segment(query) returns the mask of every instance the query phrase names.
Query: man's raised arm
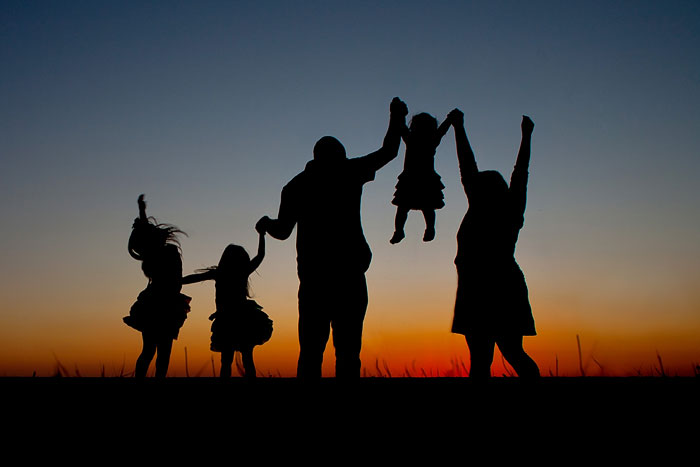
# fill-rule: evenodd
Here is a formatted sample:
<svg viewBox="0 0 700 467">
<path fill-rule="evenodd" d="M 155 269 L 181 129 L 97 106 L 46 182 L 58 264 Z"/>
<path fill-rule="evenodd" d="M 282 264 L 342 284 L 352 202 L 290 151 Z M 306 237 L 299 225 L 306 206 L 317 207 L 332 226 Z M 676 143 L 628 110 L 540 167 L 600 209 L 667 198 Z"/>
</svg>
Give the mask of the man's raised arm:
<svg viewBox="0 0 700 467">
<path fill-rule="evenodd" d="M 402 133 L 406 125 L 405 121 L 408 110 L 406 104 L 397 97 L 395 97 L 390 104 L 390 120 L 388 129 L 384 139 L 382 147 L 376 151 L 360 158 L 368 164 L 368 168 L 375 171 L 383 167 L 397 156 L 400 144 Z"/>
</svg>

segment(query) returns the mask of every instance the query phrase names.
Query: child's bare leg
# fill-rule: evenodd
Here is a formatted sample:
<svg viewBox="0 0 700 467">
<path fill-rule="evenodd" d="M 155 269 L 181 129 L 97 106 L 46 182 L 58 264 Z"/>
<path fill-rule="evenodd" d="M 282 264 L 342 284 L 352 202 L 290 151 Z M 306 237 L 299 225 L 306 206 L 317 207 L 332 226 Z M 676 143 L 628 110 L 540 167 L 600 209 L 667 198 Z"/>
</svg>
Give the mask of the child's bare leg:
<svg viewBox="0 0 700 467">
<path fill-rule="evenodd" d="M 390 241 L 391 244 L 395 244 L 400 242 L 405 236 L 404 230 L 404 226 L 407 220 L 408 212 L 409 211 L 407 208 L 399 206 L 396 213 L 395 220 L 395 231 Z"/>
<path fill-rule="evenodd" d="M 252 379 L 256 378 L 256 370 L 253 358 L 253 347 L 242 351 L 242 358 L 245 374 L 245 379 Z"/>
<path fill-rule="evenodd" d="M 426 225 L 426 229 L 424 234 L 423 241 L 427 242 L 432 241 L 435 237 L 435 223 L 436 217 L 435 210 L 431 209 L 423 209 L 422 211 L 425 219 Z"/>
<path fill-rule="evenodd" d="M 149 335 L 142 333 L 143 346 L 142 351 L 137 360 L 135 370 L 135 377 L 141 379 L 145 378 L 151 362 L 156 353 L 157 346 L 155 340 Z"/>
<path fill-rule="evenodd" d="M 234 356 L 234 350 L 223 350 L 221 353 L 221 362 L 220 377 L 223 379 L 227 379 L 231 377 L 231 372 Z"/>
<path fill-rule="evenodd" d="M 156 378 L 165 378 L 167 374 L 172 347 L 173 340 L 165 337 L 162 341 L 157 344 L 156 368 L 156 372 L 155 374 Z"/>
</svg>

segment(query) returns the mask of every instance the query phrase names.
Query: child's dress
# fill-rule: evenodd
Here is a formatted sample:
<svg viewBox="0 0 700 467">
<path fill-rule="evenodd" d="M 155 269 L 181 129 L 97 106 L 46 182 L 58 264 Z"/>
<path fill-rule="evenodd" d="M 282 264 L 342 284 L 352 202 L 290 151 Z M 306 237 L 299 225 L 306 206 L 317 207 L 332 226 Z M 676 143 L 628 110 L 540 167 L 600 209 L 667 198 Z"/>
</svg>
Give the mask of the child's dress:
<svg viewBox="0 0 700 467">
<path fill-rule="evenodd" d="M 217 352 L 234 350 L 235 351 L 247 350 L 257 345 L 262 345 L 270 339 L 273 329 L 272 321 L 259 304 L 253 300 L 243 297 L 217 297 L 217 311 L 208 318 L 213 321 L 211 328 L 212 333 L 211 340 L 211 350 Z"/>
<path fill-rule="evenodd" d="M 129 245 L 138 259 L 142 260 L 142 268 L 149 279 L 149 284 L 138 296 L 137 300 L 131 307 L 129 315 L 123 318 L 124 323 L 141 332 L 146 333 L 158 339 L 177 339 L 179 332 L 185 321 L 190 310 L 191 297 L 181 293 L 181 270 L 182 266 L 178 248 L 172 244 L 165 243 L 163 235 L 156 226 L 143 219 L 137 218 L 134 223 Z"/>
<path fill-rule="evenodd" d="M 434 158 L 439 141 L 426 141 L 422 138 L 418 140 L 409 133 L 404 138 L 406 145 L 404 168 L 403 172 L 399 175 L 392 204 L 411 210 L 430 210 L 439 209 L 445 206 L 443 191 L 445 187 L 434 168 Z"/>
<path fill-rule="evenodd" d="M 139 331 L 154 335 L 159 335 L 165 338 L 177 339 L 180 329 L 183 325 L 190 310 L 191 297 L 175 291 L 158 290 L 158 287 L 151 283 L 138 295 L 136 302 L 132 305 L 129 315 L 123 318 L 124 323 Z"/>
</svg>

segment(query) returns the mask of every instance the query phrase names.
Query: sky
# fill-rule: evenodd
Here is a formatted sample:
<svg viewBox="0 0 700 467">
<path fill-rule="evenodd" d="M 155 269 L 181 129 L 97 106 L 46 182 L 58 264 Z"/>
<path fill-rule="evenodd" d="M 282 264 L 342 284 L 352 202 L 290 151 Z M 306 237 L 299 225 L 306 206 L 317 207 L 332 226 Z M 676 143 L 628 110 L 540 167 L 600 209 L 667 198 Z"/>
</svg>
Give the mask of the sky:
<svg viewBox="0 0 700 467">
<path fill-rule="evenodd" d="M 496 169 L 508 178 L 518 150 L 522 114 L 535 121 L 527 209 L 515 255 L 527 279 L 538 335 L 524 338 L 525 346 L 545 374 L 580 374 L 576 335 L 581 340 L 581 363 L 587 374 L 620 375 L 666 372 L 689 375 L 700 360 L 700 200 L 695 181 L 700 171 L 700 4 L 693 1 L 548 2 L 489 1 L 306 2 L 244 1 L 59 2 L 7 0 L 0 5 L 0 219 L 0 375 L 51 375 L 59 362 L 71 375 L 130 374 L 141 347 L 141 335 L 121 322 L 147 279 L 125 249 L 140 193 L 145 193 L 150 215 L 181 228 L 184 272 L 216 264 L 226 244 L 237 243 L 254 253 L 257 243 L 254 224 L 262 215 L 276 216 L 282 187 L 311 160 L 313 144 L 325 134 L 339 138 L 352 158 L 380 148 L 388 123 L 390 100 L 397 95 L 407 103 L 410 114 L 429 112 L 441 121 L 452 108 L 461 108 L 480 169 Z M 410 213 L 404 242 L 390 246 L 395 211 L 391 200 L 405 149 L 363 189 L 363 228 L 374 255 L 368 278 L 370 302 L 365 322 L 362 358 L 364 375 L 452 375 L 469 366 L 465 338 L 450 333 L 456 283 L 456 231 L 468 205 L 459 180 L 452 130 L 437 150 L 435 166 L 445 185 L 446 207 L 437 212 L 437 239 L 422 243 L 423 219 L 417 212 Z M 295 247 L 293 238 L 283 242 L 268 238 L 266 260 L 251 278 L 255 298 L 275 322 L 272 340 L 254 350 L 260 375 L 293 376 L 298 356 Z M 209 351 L 209 314 L 214 311 L 214 284 L 185 285 L 184 292 L 193 297 L 192 311 L 174 346 L 170 375 L 210 375 L 219 368 L 218 355 Z M 333 352 L 329 343 L 323 373 L 333 375 Z M 508 373 L 497 353 L 492 373 Z"/>
</svg>

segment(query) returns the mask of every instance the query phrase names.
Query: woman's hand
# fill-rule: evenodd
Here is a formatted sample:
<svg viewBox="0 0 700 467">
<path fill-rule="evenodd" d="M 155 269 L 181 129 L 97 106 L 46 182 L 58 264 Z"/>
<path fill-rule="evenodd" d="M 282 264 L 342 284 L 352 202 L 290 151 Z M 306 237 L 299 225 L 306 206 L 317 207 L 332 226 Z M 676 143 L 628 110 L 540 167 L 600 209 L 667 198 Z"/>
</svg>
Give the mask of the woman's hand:
<svg viewBox="0 0 700 467">
<path fill-rule="evenodd" d="M 459 126 L 463 126 L 464 120 L 464 116 L 463 112 L 456 108 L 449 112 L 447 117 L 450 121 L 452 125 L 456 127 Z"/>
</svg>

